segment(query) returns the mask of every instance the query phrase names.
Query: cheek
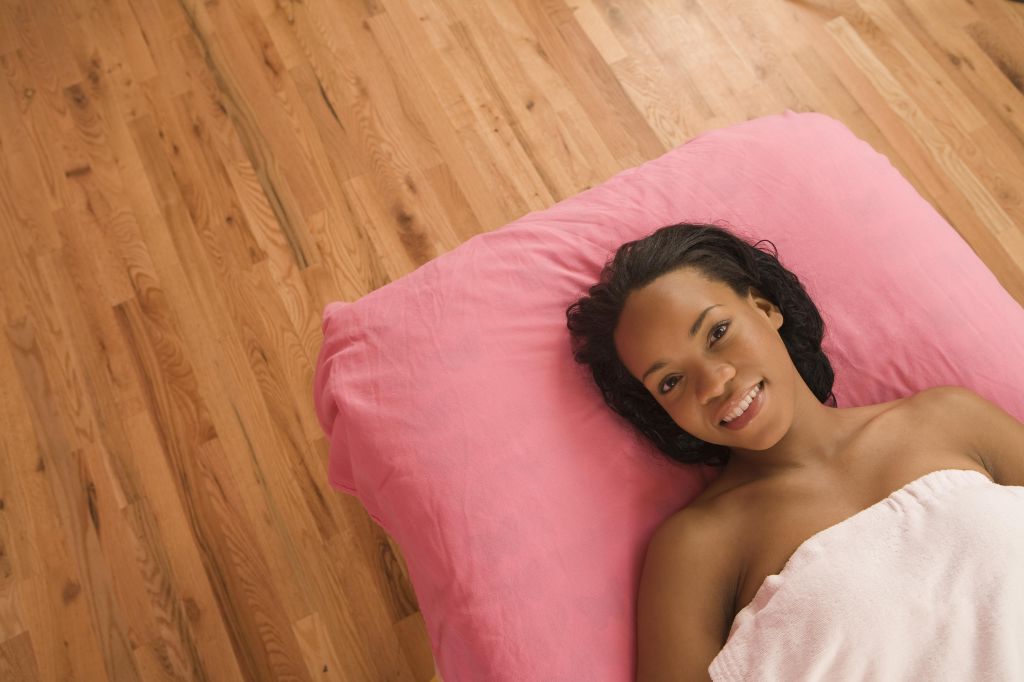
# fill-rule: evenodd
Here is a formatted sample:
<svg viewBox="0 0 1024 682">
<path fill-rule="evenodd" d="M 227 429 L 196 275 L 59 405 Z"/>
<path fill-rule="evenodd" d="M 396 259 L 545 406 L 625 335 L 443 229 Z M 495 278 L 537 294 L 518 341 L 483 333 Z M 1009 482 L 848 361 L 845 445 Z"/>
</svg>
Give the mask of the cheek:
<svg viewBox="0 0 1024 682">
<path fill-rule="evenodd" d="M 691 399 L 687 405 L 670 406 L 668 412 L 677 426 L 694 436 L 700 436 L 701 433 L 706 433 L 708 429 L 705 419 L 699 408 L 695 407 Z"/>
</svg>

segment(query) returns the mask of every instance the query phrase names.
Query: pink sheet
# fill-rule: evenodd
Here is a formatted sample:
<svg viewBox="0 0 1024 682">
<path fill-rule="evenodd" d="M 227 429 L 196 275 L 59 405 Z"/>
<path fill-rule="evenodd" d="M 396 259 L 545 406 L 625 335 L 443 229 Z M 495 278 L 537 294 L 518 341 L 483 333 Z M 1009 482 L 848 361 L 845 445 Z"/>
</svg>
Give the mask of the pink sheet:
<svg viewBox="0 0 1024 682">
<path fill-rule="evenodd" d="M 779 574 L 768 576 L 749 605 L 737 615 L 725 645 L 708 668 L 714 682 L 791 680 L 1024 680 L 1024 487 L 998 485 L 978 471 L 946 469 L 924 475 L 859 513 L 812 536 L 795 551 Z"/>
</svg>

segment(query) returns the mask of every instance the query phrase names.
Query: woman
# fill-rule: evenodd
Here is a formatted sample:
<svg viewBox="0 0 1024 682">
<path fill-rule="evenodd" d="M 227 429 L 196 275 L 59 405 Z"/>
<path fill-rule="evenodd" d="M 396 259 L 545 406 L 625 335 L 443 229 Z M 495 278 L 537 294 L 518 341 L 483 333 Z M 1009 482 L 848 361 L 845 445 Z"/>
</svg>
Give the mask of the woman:
<svg viewBox="0 0 1024 682">
<path fill-rule="evenodd" d="M 831 391 L 835 374 L 821 346 L 824 330 L 822 318 L 797 277 L 770 254 L 711 224 L 682 224 L 664 227 L 645 238 L 624 244 L 602 271 L 600 281 L 566 311 L 576 361 L 589 366 L 606 402 L 674 463 L 712 465 L 722 472 L 693 502 L 664 522 L 649 544 L 638 601 L 639 679 L 708 679 L 707 666 L 724 645 L 735 616 L 748 605 L 768 576 L 780 573 L 795 550 L 811 536 L 850 517 L 925 474 L 944 469 L 973 470 L 994 478 L 981 455 L 981 438 L 992 452 L 1018 451 L 1024 428 L 1006 413 L 963 388 L 939 387 L 881 404 L 839 408 Z M 1011 471 L 1024 485 L 1024 461 Z M 979 435 L 980 422 L 996 435 Z"/>
</svg>

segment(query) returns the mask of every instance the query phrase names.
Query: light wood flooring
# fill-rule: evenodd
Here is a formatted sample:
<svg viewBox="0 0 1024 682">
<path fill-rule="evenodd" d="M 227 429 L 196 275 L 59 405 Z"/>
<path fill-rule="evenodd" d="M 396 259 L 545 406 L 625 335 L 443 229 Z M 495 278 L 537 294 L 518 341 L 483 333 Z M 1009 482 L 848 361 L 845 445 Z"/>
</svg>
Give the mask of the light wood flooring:
<svg viewBox="0 0 1024 682">
<path fill-rule="evenodd" d="M 832 115 L 884 154 L 961 234 L 1018 302 L 1024 297 L 1024 4 L 991 0 L 0 0 L 0 669 L 3 680 L 321 680 L 426 682 L 435 672 L 427 636 L 400 550 L 351 497 L 329 489 L 325 472 L 327 445 L 311 404 L 312 368 L 321 342 L 320 312 L 330 300 L 355 300 L 469 239 L 584 190 L 709 130 L 788 109 Z"/>
</svg>

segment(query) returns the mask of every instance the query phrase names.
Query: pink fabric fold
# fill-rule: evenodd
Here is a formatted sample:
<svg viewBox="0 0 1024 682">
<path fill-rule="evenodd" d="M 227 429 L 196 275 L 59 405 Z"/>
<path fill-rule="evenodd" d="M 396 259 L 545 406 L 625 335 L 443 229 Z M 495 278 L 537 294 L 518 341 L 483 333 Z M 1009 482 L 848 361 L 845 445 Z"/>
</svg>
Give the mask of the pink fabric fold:
<svg viewBox="0 0 1024 682">
<path fill-rule="evenodd" d="M 736 616 L 725 645 L 707 669 L 714 681 L 913 680 L 1024 680 L 1024 487 L 997 485 L 981 472 L 946 468 L 922 476 L 870 507 L 812 536 L 797 548 L 780 573 L 768 576 L 749 605 Z"/>
</svg>

